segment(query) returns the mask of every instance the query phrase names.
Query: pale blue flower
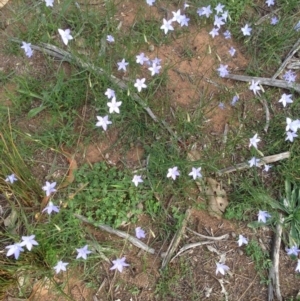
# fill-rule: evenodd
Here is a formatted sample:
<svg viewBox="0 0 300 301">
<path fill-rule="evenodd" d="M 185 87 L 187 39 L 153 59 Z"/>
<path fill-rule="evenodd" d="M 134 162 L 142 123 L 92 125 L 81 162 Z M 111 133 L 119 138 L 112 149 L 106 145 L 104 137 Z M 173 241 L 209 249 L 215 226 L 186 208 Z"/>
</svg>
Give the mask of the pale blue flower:
<svg viewBox="0 0 300 301">
<path fill-rule="evenodd" d="M 250 36 L 251 34 L 252 29 L 247 23 L 245 26 L 241 28 L 242 31 L 244 36 Z"/>
<path fill-rule="evenodd" d="M 176 180 L 177 176 L 181 175 L 180 174 L 179 170 L 178 172 L 178 167 L 176 166 L 172 168 L 169 168 L 168 171 L 167 175 L 168 179 L 170 177 L 174 180 Z"/>
<path fill-rule="evenodd" d="M 112 270 L 116 269 L 120 272 L 122 272 L 124 267 L 128 266 L 130 265 L 125 262 L 126 258 L 124 257 L 122 258 L 111 261 L 113 262 L 113 266 L 109 269 Z"/>
<path fill-rule="evenodd" d="M 271 216 L 267 211 L 263 211 L 259 210 L 258 217 L 258 222 L 266 223 L 267 219 L 271 217 Z"/>
<path fill-rule="evenodd" d="M 46 193 L 46 196 L 50 196 L 52 192 L 53 193 L 57 191 L 55 188 L 56 184 L 56 182 L 53 182 L 51 183 L 47 181 L 46 182 L 45 186 L 42 187 L 42 191 L 43 189 Z"/>
<path fill-rule="evenodd" d="M 60 271 L 66 271 L 66 267 L 69 263 L 64 262 L 60 261 L 59 261 L 55 267 L 54 265 L 54 268 L 56 272 L 57 275 Z"/>
<path fill-rule="evenodd" d="M 109 119 L 108 115 L 107 115 L 103 117 L 99 116 L 97 116 L 95 117 L 99 120 L 98 121 L 96 124 L 97 127 L 102 127 L 105 132 L 107 130 L 107 126 L 110 124 L 112 124 L 112 123 Z"/>
<path fill-rule="evenodd" d="M 145 81 L 147 79 L 143 78 L 141 79 L 136 79 L 136 81 L 134 85 L 134 87 L 136 87 L 139 93 L 140 92 L 142 92 L 140 91 L 144 88 L 147 88 L 147 84 L 146 86 Z"/>
<path fill-rule="evenodd" d="M 138 239 L 145 238 L 145 232 L 141 227 L 137 227 L 135 230 L 136 236 Z"/>
<path fill-rule="evenodd" d="M 4 247 L 9 250 L 8 251 L 6 255 L 7 256 L 9 256 L 14 255 L 15 259 L 18 259 L 21 251 L 22 253 L 24 250 L 21 246 L 21 244 L 19 243 L 15 243 L 15 244 Z"/>
<path fill-rule="evenodd" d="M 52 201 L 49 201 L 48 205 L 42 210 L 42 212 L 47 211 L 48 214 L 51 214 L 53 212 L 57 212 L 58 214 L 59 210 L 59 207 L 54 205 Z"/>
<path fill-rule="evenodd" d="M 226 265 L 222 263 L 216 263 L 217 268 L 216 270 L 216 274 L 220 273 L 219 272 L 223 275 L 225 275 L 225 274 L 229 269 L 230 268 Z"/>
<path fill-rule="evenodd" d="M 86 260 L 87 259 L 87 255 L 91 253 L 93 253 L 89 250 L 88 249 L 88 245 L 86 245 L 83 247 L 75 250 L 78 252 L 76 259 L 82 258 Z"/>
<path fill-rule="evenodd" d="M 172 25 L 172 19 L 168 20 L 167 21 L 164 17 L 163 21 L 163 25 L 159 28 L 162 29 L 163 29 L 165 34 L 169 33 L 167 32 L 169 31 L 173 31 L 174 29 Z"/>
<path fill-rule="evenodd" d="M 137 188 L 138 184 L 143 182 L 143 181 L 140 175 L 134 175 L 133 179 L 132 180 L 132 181 Z"/>
<path fill-rule="evenodd" d="M 58 31 L 62 39 L 64 44 L 67 45 L 68 45 L 69 40 L 72 40 L 73 38 L 70 33 L 70 29 L 62 30 L 63 29 L 58 29 Z"/>
<path fill-rule="evenodd" d="M 197 178 L 201 178 L 202 176 L 201 171 L 201 167 L 198 168 L 192 167 L 192 170 L 189 174 L 189 176 L 192 176 L 195 181 Z"/>
<path fill-rule="evenodd" d="M 239 235 L 239 238 L 237 242 L 238 242 L 239 247 L 240 247 L 244 244 L 248 244 L 248 240 L 242 235 Z"/>
<path fill-rule="evenodd" d="M 30 252 L 33 246 L 34 245 L 38 245 L 38 244 L 34 238 L 35 238 L 35 235 L 30 235 L 32 236 L 22 236 L 22 243 L 21 241 L 20 246 L 26 246 L 26 247 Z"/>
<path fill-rule="evenodd" d="M 16 181 L 18 180 L 16 176 L 14 175 L 16 174 L 12 174 L 8 176 L 7 177 L 5 180 L 7 182 L 11 183 L 12 184 Z"/>
</svg>

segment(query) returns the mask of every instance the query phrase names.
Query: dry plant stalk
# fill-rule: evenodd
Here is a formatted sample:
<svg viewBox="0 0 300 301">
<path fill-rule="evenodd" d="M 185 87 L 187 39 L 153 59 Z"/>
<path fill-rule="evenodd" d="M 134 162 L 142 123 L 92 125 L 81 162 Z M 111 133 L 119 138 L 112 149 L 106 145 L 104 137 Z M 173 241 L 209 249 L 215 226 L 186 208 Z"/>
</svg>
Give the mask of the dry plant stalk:
<svg viewBox="0 0 300 301">
<path fill-rule="evenodd" d="M 282 88 L 285 89 L 289 89 L 294 90 L 300 93 L 300 84 L 294 83 L 288 83 L 287 81 L 283 80 L 278 80 L 271 78 L 256 77 L 248 76 L 233 74 L 229 74 L 224 77 L 226 78 L 241 81 L 247 82 L 251 82 L 252 80 L 257 81 L 259 81 L 260 84 L 265 85 Z"/>
<path fill-rule="evenodd" d="M 290 157 L 290 152 L 284 152 L 279 154 L 268 156 L 261 158 L 259 163 L 257 163 L 257 166 L 260 167 L 265 164 L 276 162 L 281 160 L 286 159 Z M 249 164 L 247 163 L 241 163 L 234 166 L 232 166 L 219 170 L 217 173 L 219 176 L 225 174 L 233 172 L 239 170 L 250 168 Z"/>
<path fill-rule="evenodd" d="M 163 269 L 167 266 L 170 261 L 173 254 L 177 248 L 181 239 L 182 236 L 185 231 L 187 224 L 189 218 L 191 214 L 191 209 L 188 209 L 185 214 L 185 217 L 183 221 L 182 222 L 181 226 L 176 232 L 168 248 L 165 256 L 162 263 L 161 269 Z"/>
<path fill-rule="evenodd" d="M 134 237 L 123 231 L 117 230 L 107 225 L 101 224 L 96 225 L 83 216 L 78 214 L 74 214 L 74 216 L 84 222 L 92 225 L 96 227 L 97 227 L 103 231 L 116 235 L 127 240 L 134 245 L 139 248 L 151 254 L 155 254 L 155 250 L 144 243 L 138 239 Z"/>
<path fill-rule="evenodd" d="M 282 301 L 282 298 L 280 290 L 279 273 L 279 257 L 281 241 L 283 217 L 281 213 L 279 216 L 279 221 L 276 226 L 275 239 L 272 252 L 272 265 L 269 270 L 269 278 L 268 297 L 268 301 L 273 301 L 274 299 L 274 292 L 276 297 L 277 301 Z"/>
</svg>

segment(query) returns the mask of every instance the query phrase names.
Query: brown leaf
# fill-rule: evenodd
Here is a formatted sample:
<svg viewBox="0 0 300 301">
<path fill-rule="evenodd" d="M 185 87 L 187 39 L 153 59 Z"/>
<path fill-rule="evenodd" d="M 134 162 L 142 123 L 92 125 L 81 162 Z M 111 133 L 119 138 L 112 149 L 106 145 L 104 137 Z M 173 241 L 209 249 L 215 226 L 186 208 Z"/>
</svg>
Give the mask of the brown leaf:
<svg viewBox="0 0 300 301">
<path fill-rule="evenodd" d="M 216 217 L 220 219 L 225 210 L 228 205 L 228 201 L 227 197 L 226 192 L 222 187 L 222 185 L 215 180 L 211 178 L 206 178 L 205 193 L 206 196 L 208 200 L 208 211 L 210 215 Z"/>
</svg>

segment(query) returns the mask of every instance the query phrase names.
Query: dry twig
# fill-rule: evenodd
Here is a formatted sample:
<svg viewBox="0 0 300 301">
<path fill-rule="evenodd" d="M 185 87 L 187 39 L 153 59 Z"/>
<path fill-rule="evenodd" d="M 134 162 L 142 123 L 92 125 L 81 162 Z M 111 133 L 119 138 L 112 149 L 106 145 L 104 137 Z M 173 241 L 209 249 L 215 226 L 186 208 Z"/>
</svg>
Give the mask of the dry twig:
<svg viewBox="0 0 300 301">
<path fill-rule="evenodd" d="M 265 108 L 266 120 L 266 124 L 264 128 L 264 131 L 267 132 L 269 127 L 270 119 L 270 113 L 266 99 L 264 98 L 259 97 L 259 100 L 264 107 Z"/>
<path fill-rule="evenodd" d="M 261 83 L 259 84 L 265 85 L 282 88 L 294 90 L 300 93 L 300 84 L 294 83 L 288 83 L 287 81 L 281 80 L 277 80 L 272 78 L 268 78 L 256 77 L 248 76 L 233 74 L 229 74 L 225 76 L 226 78 L 240 81 L 249 82 L 253 80 L 258 81 Z"/>
<path fill-rule="evenodd" d="M 229 238 L 229 234 L 227 234 L 220 236 L 216 237 L 212 236 L 206 236 L 194 231 L 188 227 L 186 228 L 189 232 L 193 233 L 193 234 L 205 239 L 217 241 L 223 240 L 227 240 Z"/>
<path fill-rule="evenodd" d="M 274 292 L 276 297 L 277 301 L 282 301 L 282 298 L 280 290 L 279 273 L 279 255 L 281 242 L 282 228 L 283 219 L 282 214 L 280 214 L 279 219 L 279 221 L 276 226 L 275 239 L 272 252 L 272 265 L 269 270 L 269 278 L 268 297 L 268 301 L 273 301 L 274 299 Z"/>
<path fill-rule="evenodd" d="M 92 225 L 97 227 L 102 230 L 109 233 L 114 234 L 118 236 L 127 240 L 137 247 L 144 250 L 149 253 L 151 254 L 155 254 L 155 250 L 139 240 L 139 239 L 136 238 L 123 231 L 117 230 L 107 225 L 101 224 L 96 225 L 83 216 L 78 214 L 74 214 L 74 216 L 84 222 Z"/>
<path fill-rule="evenodd" d="M 259 160 L 261 161 L 257 163 L 258 168 L 259 167 L 265 164 L 276 162 L 281 160 L 286 159 L 290 157 L 290 152 L 285 152 L 278 154 L 264 157 Z M 250 168 L 249 164 L 247 163 L 241 163 L 234 166 L 232 166 L 222 169 L 217 172 L 218 175 L 226 174 L 231 172 L 248 168 Z"/>
<path fill-rule="evenodd" d="M 161 269 L 164 269 L 170 261 L 173 254 L 177 248 L 181 239 L 182 236 L 185 231 L 187 224 L 189 218 L 191 214 L 191 210 L 189 209 L 188 209 L 185 214 L 185 217 L 183 221 L 182 222 L 181 226 L 176 232 L 168 248 L 165 256 L 162 263 Z"/>
<path fill-rule="evenodd" d="M 293 48 L 292 48 L 284 61 L 276 72 L 272 78 L 272 79 L 276 79 L 283 70 L 284 70 L 286 66 L 294 55 L 300 48 L 300 40 L 299 38 L 295 44 L 294 44 Z M 296 88 L 295 90 L 297 91 Z"/>
</svg>

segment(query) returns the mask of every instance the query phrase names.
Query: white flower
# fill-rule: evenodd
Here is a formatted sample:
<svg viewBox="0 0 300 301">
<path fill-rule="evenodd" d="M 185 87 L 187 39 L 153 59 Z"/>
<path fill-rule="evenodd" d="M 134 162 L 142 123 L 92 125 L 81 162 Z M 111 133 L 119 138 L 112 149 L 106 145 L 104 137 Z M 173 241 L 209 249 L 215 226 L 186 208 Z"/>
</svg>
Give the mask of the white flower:
<svg viewBox="0 0 300 301">
<path fill-rule="evenodd" d="M 115 98 L 113 98 L 112 101 L 107 103 L 107 104 L 109 108 L 109 113 L 111 113 L 115 112 L 119 114 L 120 112 L 119 107 L 122 103 L 121 101 L 117 102 Z"/>
<path fill-rule="evenodd" d="M 7 177 L 5 180 L 6 182 L 10 182 L 12 184 L 16 181 L 18 180 L 15 175 L 16 174 L 12 174 L 8 176 Z"/>
<path fill-rule="evenodd" d="M 279 101 L 280 102 L 282 103 L 285 108 L 287 104 L 292 103 L 293 103 L 293 102 L 292 98 L 291 100 L 292 94 L 289 94 L 289 95 L 285 93 L 283 94 L 282 95 Z"/>
<path fill-rule="evenodd" d="M 215 26 L 209 33 L 212 37 L 213 38 L 218 35 L 219 35 L 219 28 L 215 28 Z"/>
<path fill-rule="evenodd" d="M 272 166 L 272 165 L 265 164 L 264 167 L 263 171 L 268 172 Z"/>
<path fill-rule="evenodd" d="M 151 67 L 148 68 L 149 71 L 151 71 L 151 76 L 154 76 L 155 74 L 159 74 L 159 70 L 161 69 L 161 66 L 154 63 L 153 63 Z"/>
<path fill-rule="evenodd" d="M 189 176 L 192 176 L 195 181 L 197 178 L 201 178 L 202 176 L 201 171 L 201 167 L 197 168 L 192 167 L 192 170 L 189 174 Z"/>
<path fill-rule="evenodd" d="M 225 6 L 220 3 L 218 3 L 218 4 L 215 8 L 217 14 L 222 13 L 223 13 L 223 10 Z"/>
<path fill-rule="evenodd" d="M 136 63 L 143 65 L 145 62 L 149 61 L 149 58 L 147 56 L 146 57 L 144 53 L 140 53 L 140 54 L 136 56 Z"/>
<path fill-rule="evenodd" d="M 49 183 L 51 182 L 46 181 L 45 187 L 44 185 L 42 188 L 46 193 L 46 196 L 50 196 L 51 194 L 52 193 L 57 191 L 54 187 L 56 186 L 56 182 Z"/>
<path fill-rule="evenodd" d="M 136 236 L 138 239 L 145 238 L 145 232 L 141 227 L 137 227 L 135 230 L 136 234 Z"/>
<path fill-rule="evenodd" d="M 258 164 L 260 161 L 261 160 L 255 157 L 252 157 L 248 162 L 250 166 L 250 167 L 257 166 L 255 167 L 260 166 Z"/>
<path fill-rule="evenodd" d="M 257 133 L 251 138 L 250 139 L 249 147 L 253 146 L 254 147 L 257 149 L 257 143 L 261 141 L 261 138 L 260 140 Z"/>
<path fill-rule="evenodd" d="M 274 1 L 275 0 L 266 0 L 266 3 L 268 7 L 269 7 L 275 4 Z"/>
<path fill-rule="evenodd" d="M 165 34 L 167 34 L 169 30 L 171 31 L 175 30 L 174 29 L 172 25 L 172 19 L 168 20 L 167 21 L 164 17 L 163 21 L 163 25 L 159 28 L 162 29 L 163 29 Z"/>
<path fill-rule="evenodd" d="M 70 29 L 62 30 L 63 29 L 58 29 L 58 31 L 65 45 L 68 45 L 68 41 L 73 39 L 73 38 L 70 34 Z"/>
<path fill-rule="evenodd" d="M 98 121 L 96 124 L 97 127 L 102 127 L 105 132 L 107 129 L 107 127 L 110 123 L 111 124 L 113 123 L 108 119 L 108 115 L 107 115 L 103 117 L 99 116 L 97 116 L 95 117 L 99 120 Z"/>
<path fill-rule="evenodd" d="M 132 180 L 132 181 L 137 188 L 138 184 L 143 182 L 143 181 L 140 175 L 134 175 L 133 179 Z"/>
<path fill-rule="evenodd" d="M 139 93 L 140 92 L 141 92 L 142 89 L 147 87 L 146 83 L 145 85 L 145 80 L 147 79 L 143 78 L 141 79 L 136 79 L 136 81 L 134 85 L 134 87 L 136 87 Z"/>
<path fill-rule="evenodd" d="M 259 210 L 258 217 L 258 222 L 261 222 L 266 223 L 267 218 L 270 218 L 271 216 L 267 211 L 263 211 Z"/>
<path fill-rule="evenodd" d="M 113 36 L 111 35 L 107 35 L 107 36 L 106 40 L 111 43 L 115 42 L 115 40 Z"/>
<path fill-rule="evenodd" d="M 24 49 L 25 55 L 30 58 L 33 54 L 33 51 L 31 47 L 31 43 L 22 42 L 22 44 L 21 48 Z"/>
<path fill-rule="evenodd" d="M 105 93 L 105 95 L 106 95 L 108 99 L 115 98 L 116 98 L 115 93 L 115 91 L 109 88 L 108 88 Z"/>
<path fill-rule="evenodd" d="M 58 213 L 59 211 L 59 207 L 54 205 L 52 201 L 51 201 L 47 204 L 49 205 L 45 207 L 42 211 L 42 212 L 47 211 L 48 214 L 50 214 L 53 212 L 51 211 L 56 212 Z"/>
<path fill-rule="evenodd" d="M 122 59 L 122 61 L 117 63 L 118 65 L 118 70 L 122 70 L 126 71 L 126 67 L 129 63 L 124 60 L 126 59 Z"/>
<path fill-rule="evenodd" d="M 123 270 L 123 267 L 128 266 L 130 265 L 125 262 L 126 258 L 124 257 L 122 258 L 111 261 L 113 262 L 113 266 L 109 269 L 112 270 L 116 269 L 120 272 L 124 271 Z"/>
<path fill-rule="evenodd" d="M 248 244 L 248 240 L 242 235 L 239 235 L 238 244 L 240 248 L 243 244 Z"/>
<path fill-rule="evenodd" d="M 228 67 L 228 65 L 226 65 L 220 64 L 220 67 L 216 70 L 218 71 L 220 76 L 223 77 L 227 76 L 229 73 L 227 69 Z"/>
<path fill-rule="evenodd" d="M 22 253 L 24 250 L 21 246 L 21 244 L 19 243 L 15 243 L 15 244 L 4 247 L 7 249 L 9 249 L 6 255 L 7 256 L 9 256 L 14 255 L 15 259 L 18 259 L 21 251 Z"/>
<path fill-rule="evenodd" d="M 256 96 L 256 94 L 260 89 L 261 91 L 261 89 L 259 85 L 259 81 L 255 82 L 256 81 L 252 80 L 249 89 L 253 91 Z"/>
<path fill-rule="evenodd" d="M 228 269 L 230 268 L 226 265 L 221 263 L 216 263 L 217 267 L 216 272 L 217 275 L 219 272 L 223 275 L 225 275 L 226 271 L 230 270 Z"/>
<path fill-rule="evenodd" d="M 87 255 L 91 253 L 92 253 L 89 249 L 88 251 L 88 246 L 86 245 L 83 247 L 75 250 L 78 252 L 76 259 L 83 258 L 83 259 L 87 259 Z"/>
<path fill-rule="evenodd" d="M 250 36 L 251 34 L 252 28 L 248 26 L 250 25 L 246 24 L 245 26 L 241 28 L 242 31 L 244 36 Z"/>
<path fill-rule="evenodd" d="M 179 170 L 178 172 L 178 167 L 176 166 L 172 168 L 170 168 L 169 167 L 168 172 L 167 176 L 168 178 L 170 177 L 174 180 L 176 180 L 176 177 L 180 175 Z"/>
<path fill-rule="evenodd" d="M 150 6 L 154 5 L 152 4 L 157 0 L 146 0 L 146 3 Z"/>
<path fill-rule="evenodd" d="M 180 22 L 181 17 L 181 13 L 180 9 L 176 12 L 172 11 L 173 16 L 172 21 L 175 22 L 181 23 Z"/>
<path fill-rule="evenodd" d="M 300 251 L 300 249 L 297 249 L 299 248 L 295 245 L 295 246 L 290 247 L 292 248 L 286 248 L 287 255 L 291 255 L 298 256 L 298 255 Z"/>
<path fill-rule="evenodd" d="M 287 131 L 286 134 L 287 135 L 285 141 L 290 140 L 288 141 L 293 142 L 294 138 L 298 137 L 298 136 L 295 132 L 289 131 Z"/>
<path fill-rule="evenodd" d="M 220 17 L 216 15 L 215 14 L 214 26 L 218 27 L 219 29 L 223 24 L 224 26 L 225 22 L 224 23 L 222 15 L 221 17 Z"/>
<path fill-rule="evenodd" d="M 20 244 L 20 246 L 26 246 L 26 248 L 30 251 L 32 249 L 33 245 L 38 245 L 38 243 L 34 240 L 35 236 L 36 235 L 33 235 L 29 236 L 22 236 L 22 240 L 23 240 Z"/>
<path fill-rule="evenodd" d="M 54 0 L 45 0 L 46 6 L 48 7 L 50 7 L 48 6 L 53 7 L 53 4 Z"/>
<path fill-rule="evenodd" d="M 55 267 L 54 265 L 54 268 L 56 272 L 57 275 L 60 271 L 66 271 L 66 267 L 69 263 L 64 262 L 60 261 L 59 261 Z"/>
<path fill-rule="evenodd" d="M 229 51 L 230 55 L 233 57 L 235 55 L 236 51 L 237 50 L 233 47 L 231 47 Z"/>
</svg>

